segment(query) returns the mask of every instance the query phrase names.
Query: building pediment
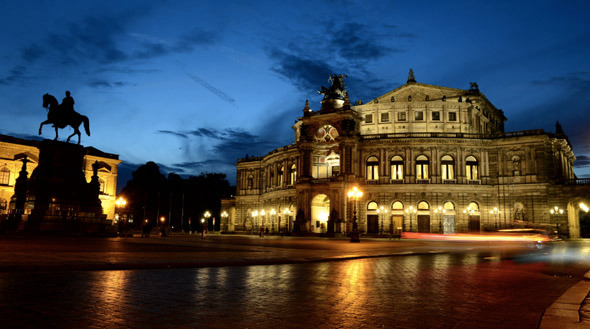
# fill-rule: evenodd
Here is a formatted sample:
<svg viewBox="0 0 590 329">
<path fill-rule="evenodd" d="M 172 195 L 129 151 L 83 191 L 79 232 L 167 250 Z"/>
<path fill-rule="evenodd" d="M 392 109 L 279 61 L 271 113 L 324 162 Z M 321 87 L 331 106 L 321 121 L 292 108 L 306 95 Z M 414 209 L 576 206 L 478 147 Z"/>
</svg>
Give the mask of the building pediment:
<svg viewBox="0 0 590 329">
<path fill-rule="evenodd" d="M 456 99 L 469 93 L 469 90 L 458 89 L 413 82 L 403 85 L 387 93 L 372 100 L 371 102 L 376 103 L 407 102 L 444 100 L 443 98 L 447 100 Z"/>
</svg>

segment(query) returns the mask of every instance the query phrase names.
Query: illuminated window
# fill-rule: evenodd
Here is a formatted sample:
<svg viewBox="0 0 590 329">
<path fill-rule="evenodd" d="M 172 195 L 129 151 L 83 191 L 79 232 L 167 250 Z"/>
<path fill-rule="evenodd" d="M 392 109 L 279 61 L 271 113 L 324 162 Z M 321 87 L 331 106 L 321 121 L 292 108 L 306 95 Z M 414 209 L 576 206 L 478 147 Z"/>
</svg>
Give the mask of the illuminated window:
<svg viewBox="0 0 590 329">
<path fill-rule="evenodd" d="M 373 123 L 373 118 L 372 114 L 369 114 L 365 115 L 365 123 Z"/>
<path fill-rule="evenodd" d="M 106 194 L 106 185 L 107 185 L 105 180 L 103 178 L 99 178 L 100 189 L 100 193 L 102 194 Z"/>
<path fill-rule="evenodd" d="M 403 175 L 403 166 L 404 166 L 403 162 L 403 158 L 400 156 L 393 156 L 390 161 L 391 179 L 394 180 L 402 180 L 404 176 Z"/>
<path fill-rule="evenodd" d="M 392 209 L 395 210 L 403 210 L 403 203 L 399 201 L 395 201 L 392 205 Z"/>
<path fill-rule="evenodd" d="M 370 201 L 372 202 L 369 202 L 367 206 L 367 210 L 372 211 L 376 211 L 378 208 L 378 204 L 374 201 Z"/>
<path fill-rule="evenodd" d="M 428 171 L 429 162 L 428 158 L 424 155 L 421 155 L 416 158 L 416 179 L 427 179 L 429 178 Z"/>
<path fill-rule="evenodd" d="M 448 211 L 453 211 L 455 210 L 455 206 L 452 202 L 448 201 L 450 202 L 445 202 L 443 206 L 444 209 Z"/>
<path fill-rule="evenodd" d="M 1 169 L 0 170 L 0 185 L 9 185 L 10 179 L 10 171 L 8 168 L 4 167 Z"/>
<path fill-rule="evenodd" d="M 445 180 L 450 180 L 455 179 L 454 171 L 454 167 L 455 165 L 454 160 L 451 156 L 445 155 L 441 160 L 441 171 L 442 179 Z"/>
<path fill-rule="evenodd" d="M 479 179 L 478 166 L 478 162 L 476 158 L 472 156 L 470 156 L 466 158 L 466 175 L 468 180 L 477 180 Z"/>
<path fill-rule="evenodd" d="M 297 175 L 296 166 L 294 163 L 290 168 L 289 171 L 289 184 L 291 185 L 295 184 Z"/>
<path fill-rule="evenodd" d="M 284 168 L 282 165 L 279 170 L 278 179 L 278 186 L 282 186 L 283 185 L 284 177 Z"/>
<path fill-rule="evenodd" d="M 378 158 L 374 156 L 372 156 L 367 159 L 366 164 L 366 179 L 369 180 L 378 180 L 379 176 L 378 172 L 379 162 Z"/>
<path fill-rule="evenodd" d="M 400 121 L 406 121 L 406 112 L 398 112 L 398 116 L 397 120 Z"/>
<path fill-rule="evenodd" d="M 428 210 L 429 208 L 429 204 L 427 203 L 428 202 L 422 201 L 418 203 L 418 210 Z"/>
<path fill-rule="evenodd" d="M 470 202 L 467 208 L 468 212 L 470 213 L 474 213 L 479 212 L 479 205 L 475 202 Z"/>
</svg>

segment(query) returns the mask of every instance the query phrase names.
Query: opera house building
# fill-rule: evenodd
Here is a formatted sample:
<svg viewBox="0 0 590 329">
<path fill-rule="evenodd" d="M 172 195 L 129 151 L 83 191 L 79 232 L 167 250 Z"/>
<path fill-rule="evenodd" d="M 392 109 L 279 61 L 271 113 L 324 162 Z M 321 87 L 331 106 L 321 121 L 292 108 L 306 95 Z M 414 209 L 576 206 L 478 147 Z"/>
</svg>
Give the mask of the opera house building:
<svg viewBox="0 0 590 329">
<path fill-rule="evenodd" d="M 590 187 L 588 179 L 577 179 L 572 168 L 575 158 L 570 142 L 558 122 L 554 133 L 538 130 L 505 132 L 506 114 L 485 97 L 475 82 L 466 90 L 418 83 L 411 70 L 407 83 L 366 103 L 350 104 L 343 75 L 332 75 L 331 86 L 320 91 L 324 96 L 319 110 L 312 110 L 307 102 L 294 126 L 294 142 L 260 157 L 246 157 L 237 161 L 236 199 L 222 201 L 222 209 L 229 215 L 222 219 L 222 231 L 258 233 L 261 228 L 269 233 L 312 234 L 327 236 L 346 236 L 352 231 L 354 217 L 361 235 L 399 236 L 403 232 L 417 232 L 443 234 L 492 231 L 515 227 L 536 227 L 556 231 L 563 237 L 590 237 L 590 227 L 586 227 Z M 350 193 L 354 188 L 362 193 Z"/>
</svg>

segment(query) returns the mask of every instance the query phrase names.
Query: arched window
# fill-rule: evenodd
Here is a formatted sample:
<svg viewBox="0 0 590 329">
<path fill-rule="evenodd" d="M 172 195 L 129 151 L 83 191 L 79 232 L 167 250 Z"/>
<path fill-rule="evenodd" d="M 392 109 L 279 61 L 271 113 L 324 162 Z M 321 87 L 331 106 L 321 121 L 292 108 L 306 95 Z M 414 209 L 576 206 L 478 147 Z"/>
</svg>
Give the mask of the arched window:
<svg viewBox="0 0 590 329">
<path fill-rule="evenodd" d="M 106 182 L 103 178 L 99 178 L 100 190 L 99 190 L 101 194 L 106 194 L 106 190 L 107 186 Z"/>
<path fill-rule="evenodd" d="M 475 202 L 470 202 L 467 208 L 467 212 L 471 214 L 479 213 L 479 205 Z"/>
<path fill-rule="evenodd" d="M 418 203 L 418 210 L 427 210 L 429 209 L 429 205 L 426 201 L 422 201 Z"/>
<path fill-rule="evenodd" d="M 421 155 L 416 158 L 416 179 L 428 179 L 429 177 L 428 172 L 429 162 L 428 158 L 424 155 Z"/>
<path fill-rule="evenodd" d="M 400 156 L 393 156 L 390 161 L 390 165 L 391 177 L 392 180 L 403 180 L 403 158 Z"/>
<path fill-rule="evenodd" d="M 378 208 L 378 204 L 374 201 L 372 201 L 367 204 L 367 210 L 370 211 L 376 211 Z"/>
<path fill-rule="evenodd" d="M 278 186 L 282 186 L 284 181 L 284 166 L 281 166 L 279 170 L 278 177 Z"/>
<path fill-rule="evenodd" d="M 0 169 L 0 185 L 9 185 L 10 179 L 10 170 L 6 167 L 2 167 L 4 168 Z"/>
<path fill-rule="evenodd" d="M 442 157 L 441 162 L 441 171 L 442 179 L 445 180 L 451 180 L 455 179 L 455 175 L 454 171 L 455 163 L 454 159 L 450 156 L 446 155 Z"/>
<path fill-rule="evenodd" d="M 403 203 L 399 201 L 395 201 L 392 205 L 392 210 L 401 210 L 399 211 L 403 210 Z"/>
<path fill-rule="evenodd" d="M 251 175 L 250 174 L 247 178 L 247 189 L 252 189 L 253 187 L 253 176 Z"/>
<path fill-rule="evenodd" d="M 379 166 L 379 162 L 378 158 L 374 156 L 371 156 L 367 159 L 366 164 L 366 179 L 369 180 L 378 180 L 379 176 L 378 171 Z"/>
<path fill-rule="evenodd" d="M 272 187 L 274 185 L 275 181 L 274 182 L 275 174 L 273 168 L 269 168 L 269 176 L 268 187 Z"/>
<path fill-rule="evenodd" d="M 473 156 L 468 156 L 466 159 L 466 174 L 467 180 L 479 180 L 478 162 L 476 158 Z"/>
<path fill-rule="evenodd" d="M 290 167 L 289 172 L 289 184 L 291 185 L 295 184 L 296 180 L 297 173 L 296 168 L 296 164 L 294 164 Z"/>
<path fill-rule="evenodd" d="M 446 202 L 443 204 L 443 208 L 448 211 L 453 211 L 455 210 L 455 206 L 452 202 L 448 201 L 450 202 Z"/>
</svg>

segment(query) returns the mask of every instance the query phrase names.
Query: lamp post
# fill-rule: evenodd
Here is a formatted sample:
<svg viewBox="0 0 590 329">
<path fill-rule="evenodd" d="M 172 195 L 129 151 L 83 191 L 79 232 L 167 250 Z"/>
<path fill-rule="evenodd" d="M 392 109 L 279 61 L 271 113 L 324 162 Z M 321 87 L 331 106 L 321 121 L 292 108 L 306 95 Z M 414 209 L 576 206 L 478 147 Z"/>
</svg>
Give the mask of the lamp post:
<svg viewBox="0 0 590 329">
<path fill-rule="evenodd" d="M 559 235 L 559 226 L 558 216 L 564 213 L 564 210 L 558 207 L 559 206 L 555 206 L 551 209 L 550 210 L 550 214 L 553 215 L 554 215 L 554 219 L 556 227 L 555 232 L 556 235 Z"/>
<path fill-rule="evenodd" d="M 290 213 L 289 209 L 284 209 L 283 212 L 284 216 L 285 214 L 285 219 L 287 224 L 286 231 L 287 233 L 290 232 L 290 223 L 289 219 Z M 279 225 L 280 227 L 280 223 L 279 221 Z"/>
<path fill-rule="evenodd" d="M 166 220 L 164 216 L 163 215 L 160 219 L 161 227 L 160 225 L 161 235 L 162 237 L 166 237 Z"/>
<path fill-rule="evenodd" d="M 229 226 L 228 220 L 229 214 L 224 210 L 220 215 L 220 216 L 226 224 L 224 225 L 226 226 L 225 228 L 227 232 L 229 230 L 228 226 Z"/>
<path fill-rule="evenodd" d="M 206 220 L 207 224 L 207 230 L 208 228 L 209 219 L 211 216 L 211 214 L 207 209 L 204 214 L 205 215 L 203 215 Z"/>
<path fill-rule="evenodd" d="M 347 194 L 349 199 L 352 199 L 353 203 L 353 209 L 352 228 L 350 242 L 360 242 L 359 233 L 356 215 L 356 201 L 362 197 L 364 193 L 355 186 L 350 190 L 349 190 Z"/>
<path fill-rule="evenodd" d="M 259 217 L 257 216 L 259 215 L 257 210 L 255 210 L 252 212 L 252 216 L 253 218 L 257 218 L 256 219 L 256 223 L 254 223 L 253 224 L 254 227 L 254 224 L 256 224 L 257 227 L 258 225 L 258 218 L 255 217 Z"/>
<path fill-rule="evenodd" d="M 274 233 L 275 225 L 275 218 L 273 218 L 276 213 L 275 209 L 273 207 L 270 212 L 271 217 L 272 233 Z"/>
<path fill-rule="evenodd" d="M 412 232 L 413 228 L 412 227 L 412 214 L 416 214 L 417 213 L 417 209 L 416 209 L 412 206 L 411 206 L 404 211 L 408 214 L 409 214 L 410 224 L 409 232 Z"/>
<path fill-rule="evenodd" d="M 439 231 L 440 233 L 444 233 L 443 231 L 443 227 L 442 223 L 444 218 L 444 213 L 446 213 L 446 209 L 443 209 L 442 206 L 439 206 L 438 209 L 435 209 L 435 214 L 438 214 L 439 220 Z"/>
<path fill-rule="evenodd" d="M 119 234 L 122 235 L 127 228 L 127 224 L 125 216 L 121 216 L 120 211 L 121 213 L 121 208 L 125 208 L 127 202 L 124 198 L 120 197 L 115 201 L 115 204 L 116 211 L 115 218 L 116 220 L 119 224 Z M 123 222 L 120 221 L 123 220 Z"/>
<path fill-rule="evenodd" d="M 384 225 L 383 218 L 387 213 L 388 211 L 384 206 L 380 206 L 380 207 L 381 208 L 377 209 L 377 214 L 378 212 L 381 216 L 381 223 L 380 234 L 383 234 L 383 229 Z"/>
<path fill-rule="evenodd" d="M 202 237 L 206 236 L 205 235 L 205 219 L 203 218 L 201 218 L 202 233 Z"/>
<path fill-rule="evenodd" d="M 496 207 L 494 207 L 491 211 L 490 209 L 490 214 L 495 217 L 495 230 L 498 230 L 498 224 L 499 218 L 501 211 Z"/>
</svg>

